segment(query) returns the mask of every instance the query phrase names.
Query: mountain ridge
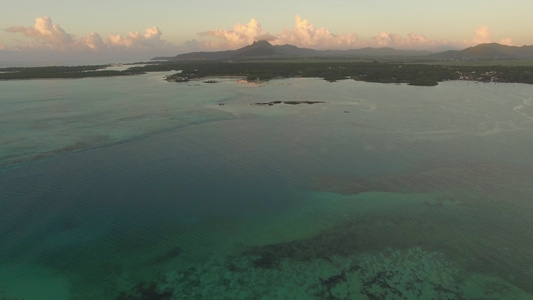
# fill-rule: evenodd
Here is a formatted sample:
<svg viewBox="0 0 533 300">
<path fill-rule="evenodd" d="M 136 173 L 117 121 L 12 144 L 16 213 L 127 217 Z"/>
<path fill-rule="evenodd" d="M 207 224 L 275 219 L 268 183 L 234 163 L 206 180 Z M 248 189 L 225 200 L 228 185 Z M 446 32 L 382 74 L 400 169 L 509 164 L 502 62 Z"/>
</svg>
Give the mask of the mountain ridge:
<svg viewBox="0 0 533 300">
<path fill-rule="evenodd" d="M 533 46 L 511 46 L 494 43 L 485 43 L 483 44 L 479 44 L 475 46 L 466 48 L 462 50 L 451 50 L 430 55 L 430 56 L 435 58 L 456 59 L 524 59 L 533 58 Z"/>
<path fill-rule="evenodd" d="M 211 52 L 205 51 L 185 53 L 170 57 L 155 57 L 151 60 L 182 61 L 210 61 L 259 59 L 304 58 L 374 58 L 385 57 L 392 58 L 396 57 L 401 58 L 424 58 L 438 60 L 476 60 L 521 59 L 533 59 L 533 46 L 509 46 L 496 43 L 491 43 L 481 44 L 460 50 L 451 50 L 435 53 L 424 50 L 400 50 L 388 47 L 376 48 L 366 47 L 366 48 L 342 50 L 318 50 L 307 48 L 301 48 L 290 44 L 280 45 L 273 45 L 264 40 L 262 41 L 256 41 L 251 44 L 235 50 L 213 51 Z"/>
</svg>

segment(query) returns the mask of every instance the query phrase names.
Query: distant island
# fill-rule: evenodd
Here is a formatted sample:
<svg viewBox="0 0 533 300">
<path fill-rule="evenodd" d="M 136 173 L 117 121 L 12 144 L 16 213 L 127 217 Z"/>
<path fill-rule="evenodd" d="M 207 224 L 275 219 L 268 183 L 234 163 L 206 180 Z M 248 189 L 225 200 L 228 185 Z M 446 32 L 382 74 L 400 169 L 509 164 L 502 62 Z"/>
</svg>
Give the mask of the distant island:
<svg viewBox="0 0 533 300">
<path fill-rule="evenodd" d="M 239 49 L 228 51 L 186 53 L 167 58 L 157 57 L 165 65 L 175 65 L 181 71 L 165 78 L 172 82 L 180 82 L 207 77 L 226 76 L 240 76 L 251 82 L 278 78 L 301 77 L 318 77 L 331 82 L 347 79 L 383 83 L 404 83 L 417 86 L 434 86 L 443 81 L 452 80 L 464 80 L 484 82 L 509 82 L 533 84 L 533 46 L 514 47 L 497 44 L 483 44 L 458 51 L 449 51 L 433 54 L 422 51 L 405 51 L 388 48 L 372 49 L 318 51 L 313 49 L 299 48 L 291 45 L 275 46 L 265 41 L 260 41 Z"/>
<path fill-rule="evenodd" d="M 288 45 L 275 46 L 266 41 L 259 41 L 236 50 L 209 52 L 196 52 L 181 54 L 171 57 L 156 57 L 140 66 L 132 66 L 124 71 L 108 70 L 109 65 L 65 67 L 4 68 L 0 70 L 0 80 L 51 78 L 76 78 L 114 76 L 129 76 L 161 71 L 177 71 L 165 79 L 170 82 L 185 82 L 202 79 L 206 83 L 216 83 L 208 77 L 238 76 L 251 82 L 269 80 L 277 78 L 310 77 L 319 78 L 332 82 L 349 79 L 368 82 L 389 83 L 402 83 L 418 86 L 434 86 L 443 81 L 454 80 L 465 80 L 485 82 L 508 82 L 533 84 L 533 46 L 514 47 L 497 44 L 483 44 L 457 51 L 447 51 L 439 53 L 430 53 L 426 51 L 415 51 L 397 50 L 390 48 L 369 48 L 350 50 L 335 50 L 321 51 Z"/>
<path fill-rule="evenodd" d="M 36 67 L 18 67 L 0 68 L 0 80 L 40 79 L 59 79 L 74 78 L 101 77 L 124 76 L 136 75 L 146 73 L 142 71 L 126 70 L 122 71 L 114 70 L 107 70 L 107 68 L 112 66 L 110 63 L 105 65 L 95 65 L 73 66 L 58 66 Z"/>
<path fill-rule="evenodd" d="M 367 48 L 343 50 L 317 50 L 306 48 L 301 48 L 291 45 L 273 45 L 266 41 L 257 41 L 252 44 L 235 50 L 218 51 L 208 52 L 195 52 L 180 54 L 170 57 L 155 57 L 151 60 L 174 61 L 229 61 L 274 60 L 300 59 L 304 58 L 313 59 L 390 59 L 403 60 L 408 59 L 420 61 L 426 61 L 461 60 L 465 61 L 488 60 L 502 60 L 533 59 L 533 46 L 524 46 L 520 47 L 503 45 L 495 43 L 481 44 L 461 50 L 452 50 L 436 53 L 423 50 L 399 50 L 387 47 L 381 48 Z"/>
</svg>

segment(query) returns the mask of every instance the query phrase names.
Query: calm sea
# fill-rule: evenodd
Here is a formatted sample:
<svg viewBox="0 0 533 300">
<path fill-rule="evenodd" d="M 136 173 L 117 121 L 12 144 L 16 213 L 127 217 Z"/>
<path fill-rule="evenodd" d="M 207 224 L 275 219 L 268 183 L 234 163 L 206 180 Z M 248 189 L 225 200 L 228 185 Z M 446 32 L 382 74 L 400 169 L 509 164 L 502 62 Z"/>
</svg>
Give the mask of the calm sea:
<svg viewBox="0 0 533 300">
<path fill-rule="evenodd" d="M 347 81 L 329 83 L 319 79 L 285 79 L 256 84 L 241 83 L 237 78 L 217 78 L 217 83 L 167 83 L 163 72 L 131 77 L 11 81 L 0 82 L 0 299 L 425 299 L 533 299 L 533 155 L 533 86 L 520 84 L 485 84 L 470 82 L 447 82 L 431 88 Z M 321 101 L 314 104 L 252 105 L 273 101 Z"/>
</svg>

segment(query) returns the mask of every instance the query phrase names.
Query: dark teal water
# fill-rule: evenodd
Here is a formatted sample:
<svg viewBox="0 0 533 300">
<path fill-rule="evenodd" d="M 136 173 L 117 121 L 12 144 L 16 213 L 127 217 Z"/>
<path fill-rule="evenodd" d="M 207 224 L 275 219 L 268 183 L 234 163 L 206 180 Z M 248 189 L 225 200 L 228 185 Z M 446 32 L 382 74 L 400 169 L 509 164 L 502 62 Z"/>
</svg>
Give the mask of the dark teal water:
<svg viewBox="0 0 533 300">
<path fill-rule="evenodd" d="M 238 84 L 234 78 L 215 84 L 170 84 L 161 80 L 161 74 L 130 78 L 2 82 L 2 114 L 0 191 L 0 297 L 7 299 L 140 299 L 148 294 L 161 299 L 519 299 L 533 299 L 533 273 L 533 220 L 532 97 L 533 88 L 526 85 L 485 85 L 450 82 L 431 88 L 373 84 L 345 81 L 332 84 L 312 79 L 280 80 L 257 86 Z M 326 103 L 260 107 L 249 104 L 277 100 L 312 100 Z"/>
</svg>

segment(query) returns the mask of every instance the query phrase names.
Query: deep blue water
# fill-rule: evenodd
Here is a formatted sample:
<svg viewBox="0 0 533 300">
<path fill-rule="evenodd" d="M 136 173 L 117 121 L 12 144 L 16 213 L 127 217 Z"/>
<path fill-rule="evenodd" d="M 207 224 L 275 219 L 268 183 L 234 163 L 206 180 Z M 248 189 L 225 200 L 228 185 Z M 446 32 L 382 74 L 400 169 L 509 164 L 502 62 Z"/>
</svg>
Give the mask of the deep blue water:
<svg viewBox="0 0 533 300">
<path fill-rule="evenodd" d="M 370 297 L 464 299 L 484 298 L 531 299 L 533 274 L 532 204 L 532 86 L 511 84 L 485 85 L 451 82 L 428 88 L 343 81 L 331 84 L 317 79 L 279 80 L 257 86 L 241 84 L 229 77 L 216 84 L 173 84 L 162 81 L 160 73 L 130 78 L 2 82 L 2 126 L 0 184 L 0 296 L 9 299 L 116 299 L 122 293 L 133 295 L 137 283 L 156 284 L 160 294 L 170 293 L 174 299 L 316 298 L 363 299 Z M 275 100 L 314 100 L 326 103 L 263 107 L 250 104 Z"/>
</svg>

